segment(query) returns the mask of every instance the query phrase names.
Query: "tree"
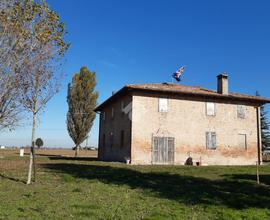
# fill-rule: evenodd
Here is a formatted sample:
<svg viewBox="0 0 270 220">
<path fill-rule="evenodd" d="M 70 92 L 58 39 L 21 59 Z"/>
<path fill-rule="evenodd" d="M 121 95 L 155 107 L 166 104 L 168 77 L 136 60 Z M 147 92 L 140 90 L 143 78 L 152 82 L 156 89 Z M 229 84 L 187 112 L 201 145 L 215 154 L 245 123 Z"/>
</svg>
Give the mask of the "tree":
<svg viewBox="0 0 270 220">
<path fill-rule="evenodd" d="M 265 105 L 261 106 L 261 129 L 262 139 L 262 143 L 263 149 L 267 147 L 270 147 L 270 126 L 267 116 L 267 111 L 265 110 L 265 106 L 263 106 Z"/>
<path fill-rule="evenodd" d="M 68 85 L 68 93 L 67 100 L 69 109 L 67 115 L 67 128 L 70 136 L 75 144 L 75 157 L 77 157 L 79 151 L 80 145 L 86 138 L 92 127 L 95 116 L 94 108 L 96 107 L 97 102 L 98 94 L 95 90 L 96 84 L 96 76 L 95 72 L 91 72 L 85 67 L 80 68 L 80 73 L 75 74 L 72 79 L 72 83 Z"/>
<path fill-rule="evenodd" d="M 31 149 L 27 184 L 31 184 L 32 173 L 32 169 L 35 157 L 34 153 L 35 141 L 36 122 L 37 116 L 47 103 L 59 89 L 61 79 L 61 75 L 59 72 L 61 65 L 61 61 L 65 53 L 70 45 L 64 41 L 65 29 L 64 24 L 60 22 L 58 14 L 49 8 L 49 7 L 44 0 L 40 1 L 26 0 L 23 1 L 17 0 L 12 9 L 12 20 L 16 20 L 16 25 L 21 31 L 21 41 L 18 42 L 19 48 L 26 48 L 25 55 L 26 58 L 21 61 L 21 65 L 16 65 L 15 69 L 18 74 L 18 79 L 20 83 L 20 101 L 24 108 L 32 114 L 32 128 Z M 35 167 L 34 165 L 34 176 L 36 176 Z"/>
<path fill-rule="evenodd" d="M 19 22 L 20 18 L 17 14 L 15 9 L 16 5 L 15 3 L 20 1 L 12 0 L 2 0 L 0 4 L 0 130 L 5 129 L 13 129 L 17 125 L 20 118 L 19 116 L 22 111 L 20 100 L 20 93 L 19 89 L 20 81 L 20 74 L 18 70 L 23 68 L 23 64 L 29 55 L 27 46 L 29 41 L 24 35 L 24 28 Z"/>
<path fill-rule="evenodd" d="M 38 148 L 42 147 L 44 144 L 42 139 L 41 138 L 37 138 L 35 144 Z"/>
<path fill-rule="evenodd" d="M 264 105 L 262 105 L 261 108 L 260 112 L 261 124 L 261 129 L 262 145 L 263 149 L 267 148 L 265 147 L 270 147 L 270 125 L 269 121 L 267 117 L 267 112 Z M 256 96 L 260 96 L 259 92 L 257 90 L 256 95 Z"/>
</svg>

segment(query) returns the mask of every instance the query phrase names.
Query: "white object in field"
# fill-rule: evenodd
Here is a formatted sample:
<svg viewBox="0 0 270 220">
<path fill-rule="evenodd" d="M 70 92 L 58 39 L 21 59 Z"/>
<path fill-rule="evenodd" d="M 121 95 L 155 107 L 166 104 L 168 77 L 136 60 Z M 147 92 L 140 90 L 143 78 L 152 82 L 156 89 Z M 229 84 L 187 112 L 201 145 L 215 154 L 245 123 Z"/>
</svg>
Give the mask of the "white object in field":
<svg viewBox="0 0 270 220">
<path fill-rule="evenodd" d="M 22 147 L 20 150 L 20 157 L 23 157 L 24 155 L 24 149 Z"/>
<path fill-rule="evenodd" d="M 1 149 L 5 149 L 5 146 L 1 145 L 0 148 Z"/>
</svg>

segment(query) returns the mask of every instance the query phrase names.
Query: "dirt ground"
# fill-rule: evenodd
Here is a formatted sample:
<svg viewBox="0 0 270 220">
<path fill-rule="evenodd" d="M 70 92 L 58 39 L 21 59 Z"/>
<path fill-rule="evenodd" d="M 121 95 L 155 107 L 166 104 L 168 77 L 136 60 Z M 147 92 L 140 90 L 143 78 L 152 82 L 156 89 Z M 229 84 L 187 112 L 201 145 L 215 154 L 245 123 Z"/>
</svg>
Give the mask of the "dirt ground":
<svg viewBox="0 0 270 220">
<path fill-rule="evenodd" d="M 41 157 L 44 156 L 54 156 L 58 157 L 62 156 L 69 157 L 73 157 L 75 153 L 75 151 L 70 149 L 36 149 L 36 155 Z M 0 157 L 6 157 L 15 156 L 19 156 L 19 149 L 1 149 L 0 152 Z M 97 157 L 97 151 L 87 150 L 81 150 L 79 153 L 79 157 Z M 25 149 L 24 151 L 25 155 L 29 154 L 29 149 Z"/>
</svg>

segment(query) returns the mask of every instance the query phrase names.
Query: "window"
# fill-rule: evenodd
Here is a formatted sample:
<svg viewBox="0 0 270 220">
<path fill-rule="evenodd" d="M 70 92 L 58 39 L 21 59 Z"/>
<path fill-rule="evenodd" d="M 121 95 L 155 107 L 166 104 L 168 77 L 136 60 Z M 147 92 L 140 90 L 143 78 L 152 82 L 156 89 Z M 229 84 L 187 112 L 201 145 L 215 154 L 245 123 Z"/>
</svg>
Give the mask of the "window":
<svg viewBox="0 0 270 220">
<path fill-rule="evenodd" d="M 174 162 L 174 146 L 175 148 L 174 142 L 174 138 L 172 137 L 153 137 L 152 142 L 152 160 L 153 164 L 173 164 Z"/>
<path fill-rule="evenodd" d="M 120 143 L 121 148 L 125 147 L 124 146 L 124 130 L 121 130 Z"/>
<path fill-rule="evenodd" d="M 102 118 L 104 122 L 106 119 L 106 113 L 105 110 L 102 114 Z"/>
<path fill-rule="evenodd" d="M 110 134 L 110 147 L 112 148 L 114 144 L 114 135 L 112 131 Z"/>
<path fill-rule="evenodd" d="M 159 98 L 159 112 L 168 112 L 168 99 L 164 98 Z"/>
<path fill-rule="evenodd" d="M 121 101 L 121 111 L 124 112 L 125 105 L 124 101 Z"/>
<path fill-rule="evenodd" d="M 215 116 L 215 103 L 209 102 L 207 102 L 206 105 L 206 115 L 209 116 Z"/>
<path fill-rule="evenodd" d="M 237 108 L 237 114 L 238 118 L 240 118 L 244 119 L 245 117 L 245 106 L 241 105 L 238 105 Z"/>
<path fill-rule="evenodd" d="M 216 133 L 214 132 L 206 132 L 206 148 L 209 149 L 216 149 Z"/>
<path fill-rule="evenodd" d="M 103 139 L 102 144 L 103 142 L 103 147 L 106 147 L 106 137 L 104 133 L 103 135 Z"/>
<path fill-rule="evenodd" d="M 247 149 L 247 139 L 246 134 L 238 134 L 238 144 L 239 148 L 243 149 Z"/>
<path fill-rule="evenodd" d="M 111 117 L 113 120 L 114 116 L 114 108 L 112 106 L 111 113 Z"/>
</svg>

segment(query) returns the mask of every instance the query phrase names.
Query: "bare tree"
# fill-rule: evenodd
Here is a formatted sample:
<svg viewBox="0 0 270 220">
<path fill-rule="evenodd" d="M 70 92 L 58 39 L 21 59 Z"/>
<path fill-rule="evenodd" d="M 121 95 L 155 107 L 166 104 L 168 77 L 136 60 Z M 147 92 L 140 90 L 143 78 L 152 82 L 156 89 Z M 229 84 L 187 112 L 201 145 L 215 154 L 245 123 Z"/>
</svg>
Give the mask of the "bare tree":
<svg viewBox="0 0 270 220">
<path fill-rule="evenodd" d="M 19 113 L 21 112 L 19 100 L 18 81 L 17 73 L 15 69 L 20 63 L 24 56 L 24 50 L 19 48 L 18 42 L 22 42 L 22 39 L 20 37 L 21 32 L 16 24 L 16 21 L 12 20 L 13 11 L 11 9 L 14 5 L 15 1 L 11 0 L 3 0 L 0 4 L 0 130 L 8 128 L 9 129 L 13 129 L 17 125 Z"/>
<path fill-rule="evenodd" d="M 30 0 L 25 0 L 23 1 L 17 1 L 13 8 L 14 10 L 12 15 L 17 22 L 17 26 L 21 28 L 22 32 L 21 41 L 16 43 L 21 47 L 26 48 L 24 59 L 14 68 L 18 74 L 20 93 L 20 101 L 24 108 L 32 114 L 32 128 L 31 149 L 27 184 L 31 184 L 32 174 L 32 169 L 35 157 L 34 153 L 35 141 L 35 136 L 37 116 L 47 103 L 59 89 L 61 78 L 61 74 L 58 73 L 62 63 L 62 58 L 69 46 L 64 40 L 65 31 L 64 24 L 60 22 L 59 17 L 53 10 L 51 10 L 44 0 L 41 3 Z M 34 165 L 34 176 L 36 176 L 35 167 Z"/>
</svg>

